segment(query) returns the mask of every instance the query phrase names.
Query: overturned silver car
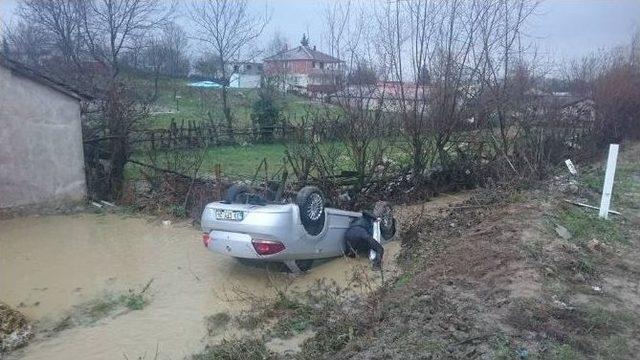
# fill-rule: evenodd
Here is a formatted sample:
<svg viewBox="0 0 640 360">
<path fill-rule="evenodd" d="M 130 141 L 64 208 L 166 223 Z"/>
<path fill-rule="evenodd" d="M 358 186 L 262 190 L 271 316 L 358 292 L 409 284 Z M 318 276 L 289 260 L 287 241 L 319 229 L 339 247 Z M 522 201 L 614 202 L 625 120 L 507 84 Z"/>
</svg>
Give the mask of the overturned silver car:
<svg viewBox="0 0 640 360">
<path fill-rule="evenodd" d="M 283 262 L 292 272 L 307 271 L 311 266 L 314 259 L 342 256 L 345 250 L 345 233 L 353 220 L 361 216 L 361 213 L 325 207 L 325 198 L 318 188 L 311 186 L 305 187 L 298 192 L 294 201 L 286 203 L 271 203 L 255 197 L 246 189 L 234 185 L 229 189 L 226 201 L 209 203 L 203 211 L 201 222 L 203 233 L 203 243 L 210 250 L 240 259 Z M 395 233 L 395 222 L 390 206 L 377 209 L 383 243 L 392 239 Z"/>
</svg>

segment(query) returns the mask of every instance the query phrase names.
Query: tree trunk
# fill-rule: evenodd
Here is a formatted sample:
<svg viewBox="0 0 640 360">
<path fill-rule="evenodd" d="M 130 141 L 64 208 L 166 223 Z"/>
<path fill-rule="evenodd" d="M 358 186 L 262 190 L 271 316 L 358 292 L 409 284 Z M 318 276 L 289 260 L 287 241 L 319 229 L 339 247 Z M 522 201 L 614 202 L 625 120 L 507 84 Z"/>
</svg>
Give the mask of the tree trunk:
<svg viewBox="0 0 640 360">
<path fill-rule="evenodd" d="M 157 69 L 154 74 L 154 89 L 153 100 L 156 101 L 158 97 L 158 88 L 159 76 L 159 72 Z"/>
<path fill-rule="evenodd" d="M 235 138 L 232 126 L 233 122 L 231 111 L 228 104 L 228 95 L 227 84 L 223 84 L 222 90 L 222 94 L 223 110 L 227 125 L 227 130 L 228 138 L 231 143 L 235 143 Z"/>
</svg>

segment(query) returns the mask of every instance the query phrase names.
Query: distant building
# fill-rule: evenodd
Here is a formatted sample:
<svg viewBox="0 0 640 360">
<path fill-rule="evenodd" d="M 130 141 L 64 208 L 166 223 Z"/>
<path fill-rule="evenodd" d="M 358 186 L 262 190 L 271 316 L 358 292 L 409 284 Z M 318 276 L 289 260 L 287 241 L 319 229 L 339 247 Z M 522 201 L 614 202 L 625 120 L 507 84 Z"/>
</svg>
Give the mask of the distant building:
<svg viewBox="0 0 640 360">
<path fill-rule="evenodd" d="M 0 211 L 28 207 L 51 207 L 81 201 L 86 197 L 86 182 L 85 178 L 81 121 L 81 96 L 69 87 L 43 75 L 22 64 L 0 56 L 0 147 Z"/>
<path fill-rule="evenodd" d="M 341 88 L 345 72 L 344 61 L 316 50 L 315 46 L 312 47 L 308 46 L 308 41 L 304 37 L 301 45 L 295 48 L 281 52 L 277 54 L 264 59 L 264 64 L 265 76 L 278 82 L 284 90 L 295 90 L 306 94 L 329 93 L 335 92 Z"/>
<path fill-rule="evenodd" d="M 390 112 L 400 112 L 414 108 L 426 110 L 427 100 L 430 90 L 430 86 L 407 82 L 403 83 L 396 81 L 379 81 L 375 84 L 367 85 L 350 85 L 335 93 L 327 96 L 327 101 L 335 104 L 348 105 L 352 107 L 359 108 L 378 109 Z"/>
<path fill-rule="evenodd" d="M 229 86 L 233 88 L 256 88 L 260 87 L 263 74 L 263 64 L 254 62 L 237 62 L 230 65 L 230 71 L 232 74 L 229 81 Z"/>
</svg>

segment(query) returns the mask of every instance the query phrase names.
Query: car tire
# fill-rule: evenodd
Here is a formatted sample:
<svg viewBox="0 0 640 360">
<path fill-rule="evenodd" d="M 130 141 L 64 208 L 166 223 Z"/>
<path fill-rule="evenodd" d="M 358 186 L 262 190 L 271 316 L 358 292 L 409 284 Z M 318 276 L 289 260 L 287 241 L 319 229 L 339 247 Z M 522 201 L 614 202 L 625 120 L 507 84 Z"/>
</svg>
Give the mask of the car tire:
<svg viewBox="0 0 640 360">
<path fill-rule="evenodd" d="M 382 237 L 386 240 L 390 239 L 395 235 L 396 231 L 396 221 L 393 215 L 393 211 L 390 205 L 383 201 L 379 201 L 375 204 L 373 212 L 374 216 L 381 219 L 380 224 L 380 229 Z"/>
<path fill-rule="evenodd" d="M 325 220 L 325 210 L 324 205 L 325 199 L 323 194 L 317 187 L 311 186 L 306 186 L 299 191 L 296 198 L 296 203 L 299 208 L 300 218 L 303 225 L 308 234 L 314 236 L 320 234 L 324 228 Z"/>
<path fill-rule="evenodd" d="M 253 192 L 251 188 L 245 185 L 239 184 L 235 184 L 230 186 L 228 190 L 225 198 L 225 202 L 231 204 L 241 204 L 262 205 L 266 205 L 267 201 L 260 195 Z"/>
<path fill-rule="evenodd" d="M 381 225 L 381 233 L 382 237 L 386 240 L 389 240 L 395 236 L 396 232 L 396 219 L 392 217 L 391 221 L 391 225 L 387 227 L 382 227 Z"/>
<path fill-rule="evenodd" d="M 228 188 L 225 199 L 227 203 L 233 204 L 236 203 L 243 203 L 243 204 L 247 202 L 247 197 L 250 192 L 250 188 L 245 185 L 239 184 L 233 184 Z"/>
</svg>

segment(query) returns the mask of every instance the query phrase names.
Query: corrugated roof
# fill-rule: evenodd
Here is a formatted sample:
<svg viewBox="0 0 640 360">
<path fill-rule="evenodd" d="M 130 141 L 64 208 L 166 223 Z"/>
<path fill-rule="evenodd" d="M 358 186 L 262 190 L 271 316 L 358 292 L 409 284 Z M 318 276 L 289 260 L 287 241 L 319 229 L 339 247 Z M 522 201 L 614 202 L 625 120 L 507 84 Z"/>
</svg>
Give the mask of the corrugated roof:
<svg viewBox="0 0 640 360">
<path fill-rule="evenodd" d="M 307 46 L 298 46 L 298 47 L 288 50 L 282 52 L 272 56 L 265 58 L 264 61 L 304 60 L 310 60 L 321 61 L 331 63 L 338 63 L 343 61 L 329 55 L 313 49 Z"/>
<path fill-rule="evenodd" d="M 80 92 L 68 85 L 53 79 L 50 77 L 45 75 L 40 72 L 21 63 L 10 59 L 4 56 L 0 56 L 0 65 L 1 65 L 9 69 L 16 74 L 23 76 L 55 90 L 78 100 L 85 99 L 92 99 L 92 97 Z"/>
</svg>

